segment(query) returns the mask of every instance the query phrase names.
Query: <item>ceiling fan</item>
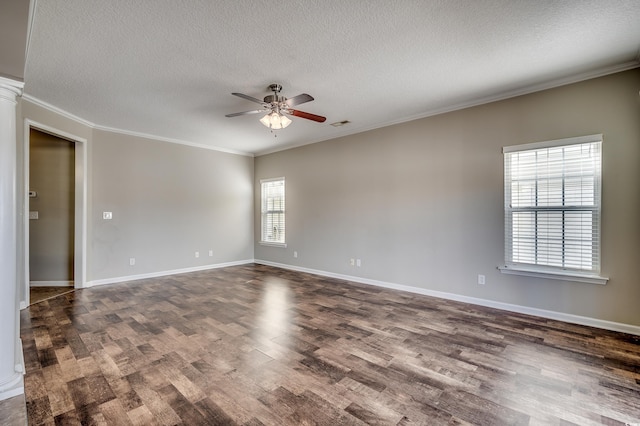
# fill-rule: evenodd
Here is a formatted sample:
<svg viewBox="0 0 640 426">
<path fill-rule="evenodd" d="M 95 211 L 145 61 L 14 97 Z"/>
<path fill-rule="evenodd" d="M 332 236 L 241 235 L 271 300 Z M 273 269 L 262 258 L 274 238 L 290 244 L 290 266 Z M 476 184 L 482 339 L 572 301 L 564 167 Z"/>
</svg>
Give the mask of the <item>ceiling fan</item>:
<svg viewBox="0 0 640 426">
<path fill-rule="evenodd" d="M 265 97 L 262 101 L 256 98 L 240 93 L 233 93 L 231 94 L 262 105 L 260 109 L 228 114 L 224 116 L 229 117 L 233 117 L 252 114 L 263 113 L 268 113 L 259 121 L 264 125 L 272 129 L 281 129 L 287 127 L 291 122 L 287 115 L 303 118 L 321 123 L 326 121 L 326 117 L 321 116 L 298 110 L 292 107 L 306 102 L 313 101 L 313 97 L 305 93 L 301 94 L 289 99 L 279 94 L 282 89 L 282 85 L 274 83 L 269 85 L 269 89 L 274 93 Z"/>
</svg>

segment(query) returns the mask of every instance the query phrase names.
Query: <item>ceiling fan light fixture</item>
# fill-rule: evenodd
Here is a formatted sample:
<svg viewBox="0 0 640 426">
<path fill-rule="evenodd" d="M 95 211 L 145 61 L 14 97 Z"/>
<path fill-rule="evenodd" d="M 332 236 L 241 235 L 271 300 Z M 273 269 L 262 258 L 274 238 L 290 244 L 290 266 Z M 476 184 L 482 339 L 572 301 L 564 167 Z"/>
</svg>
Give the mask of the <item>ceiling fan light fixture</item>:
<svg viewBox="0 0 640 426">
<path fill-rule="evenodd" d="M 278 129 L 283 129 L 290 125 L 292 121 L 287 117 L 275 111 L 274 111 L 262 117 L 259 121 L 265 126 L 269 128 L 277 130 Z"/>
<path fill-rule="evenodd" d="M 261 109 L 254 110 L 235 113 L 224 115 L 227 117 L 236 117 L 251 114 L 266 113 L 259 121 L 266 127 L 275 130 L 284 129 L 290 125 L 292 121 L 287 115 L 293 116 L 321 123 L 326 122 L 326 117 L 313 114 L 295 109 L 293 107 L 307 102 L 314 101 L 313 97 L 305 93 L 289 98 L 279 95 L 283 86 L 273 83 L 269 87 L 273 94 L 267 96 L 262 100 L 240 93 L 235 92 L 231 94 L 261 105 Z M 284 116 L 283 112 L 288 114 Z"/>
</svg>

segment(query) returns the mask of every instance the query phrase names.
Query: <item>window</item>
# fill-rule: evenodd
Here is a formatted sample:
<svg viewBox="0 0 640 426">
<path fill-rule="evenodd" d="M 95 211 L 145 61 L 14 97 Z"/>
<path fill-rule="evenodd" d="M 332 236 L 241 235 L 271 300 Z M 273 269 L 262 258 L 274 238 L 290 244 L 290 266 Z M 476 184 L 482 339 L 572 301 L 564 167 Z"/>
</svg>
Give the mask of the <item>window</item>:
<svg viewBox="0 0 640 426">
<path fill-rule="evenodd" d="M 275 179 L 261 180 L 261 242 L 269 244 L 280 245 L 285 245 L 285 181 L 283 177 Z"/>
<path fill-rule="evenodd" d="M 537 143 L 504 148 L 505 206 L 505 266 L 500 269 L 504 272 L 515 271 L 541 273 L 528 275 L 540 276 L 545 273 L 552 274 L 551 278 L 584 277 L 589 282 L 600 282 L 598 275 L 600 271 L 600 220 L 601 156 L 602 134 L 584 137 Z"/>
</svg>

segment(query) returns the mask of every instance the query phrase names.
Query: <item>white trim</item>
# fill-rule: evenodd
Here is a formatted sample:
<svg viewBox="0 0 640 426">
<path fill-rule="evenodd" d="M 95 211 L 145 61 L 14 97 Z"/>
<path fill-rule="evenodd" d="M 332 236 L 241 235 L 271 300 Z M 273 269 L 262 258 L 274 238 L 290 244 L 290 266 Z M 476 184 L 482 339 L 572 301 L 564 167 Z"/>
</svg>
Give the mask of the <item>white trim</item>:
<svg viewBox="0 0 640 426">
<path fill-rule="evenodd" d="M 21 96 L 23 94 L 24 82 L 9 78 L 0 75 L 0 86 L 8 90 L 9 90 L 17 96 Z M 15 99 L 11 100 L 16 103 Z"/>
<path fill-rule="evenodd" d="M 74 288 L 82 288 L 86 280 L 87 264 L 87 241 L 88 177 L 88 143 L 86 139 L 27 118 L 24 122 L 23 149 L 23 170 L 24 174 L 23 179 L 24 183 L 23 194 L 27 194 L 29 190 L 30 152 L 30 132 L 31 128 L 74 142 L 75 157 L 74 186 L 75 190 L 74 233 Z M 29 203 L 29 197 L 25 196 L 23 205 L 24 227 L 24 292 L 25 300 L 20 302 L 21 309 L 25 309 L 30 303 L 29 288 L 30 284 L 29 255 L 29 228 L 30 224 L 28 219 Z"/>
<path fill-rule="evenodd" d="M 12 377 L 12 381 L 4 385 L 0 385 L 0 401 L 24 394 L 24 389 L 23 374 L 16 372 Z"/>
<path fill-rule="evenodd" d="M 284 176 L 280 177 L 272 178 L 260 179 L 260 184 L 265 183 L 277 181 L 285 181 L 285 177 Z"/>
<path fill-rule="evenodd" d="M 97 125 L 94 125 L 93 129 L 104 131 L 121 134 L 137 137 L 149 139 L 171 143 L 183 145 L 226 153 L 243 156 L 254 157 L 252 153 L 225 148 L 217 147 L 176 139 L 159 136 L 140 132 L 136 132 L 127 130 Z"/>
<path fill-rule="evenodd" d="M 602 147 L 604 140 L 602 133 L 590 135 L 537 142 L 503 147 L 504 165 L 503 169 L 504 175 L 504 234 L 505 266 L 497 267 L 502 273 L 510 274 L 605 285 L 609 278 L 599 276 L 601 264 L 601 217 L 602 203 L 601 199 L 602 183 Z M 597 158 L 598 167 L 594 168 L 594 193 L 595 198 L 593 206 L 555 205 L 542 207 L 538 206 L 512 207 L 512 192 L 513 174 L 518 168 L 513 166 L 511 156 L 517 157 L 522 153 L 553 148 L 561 148 L 580 144 L 588 144 L 598 147 Z M 590 270 L 569 270 L 543 263 L 529 265 L 514 261 L 513 251 L 514 237 L 512 228 L 514 215 L 518 211 L 529 213 L 536 213 L 546 208 L 550 211 L 562 212 L 573 211 L 589 211 L 596 216 L 595 224 L 592 228 L 591 243 L 597 245 L 597 255 L 592 255 L 590 260 L 591 266 Z M 554 239 L 561 241 L 564 248 L 565 241 L 563 232 L 562 237 L 556 235 Z M 537 238 L 539 230 L 536 223 L 533 233 Z M 563 252 L 562 266 L 565 266 Z M 537 175 L 534 182 L 538 182 Z"/>
<path fill-rule="evenodd" d="M 24 394 L 24 378 L 25 370 L 24 353 L 22 345 L 22 341 L 19 337 L 17 340 L 17 349 L 20 355 L 18 362 L 14 367 L 15 374 L 11 376 L 9 380 L 2 384 L 0 384 L 0 401 L 1 401 L 20 395 Z"/>
<path fill-rule="evenodd" d="M 592 284 L 605 285 L 610 278 L 600 276 L 568 271 L 546 271 L 542 269 L 533 268 L 529 268 L 513 265 L 504 265 L 498 267 L 501 273 L 505 274 L 526 276 L 539 278 L 569 281 L 587 283 Z"/>
<path fill-rule="evenodd" d="M 456 294 L 431 290 L 353 276 L 339 274 L 256 259 L 255 263 L 328 277 L 402 291 L 482 306 L 518 313 L 593 327 L 636 335 L 640 336 L 640 326 L 615 322 L 536 308 L 483 299 Z"/>
<path fill-rule="evenodd" d="M 347 136 L 394 125 L 486 104 L 576 83 L 634 69 L 640 67 L 640 52 L 638 57 L 631 61 L 570 76 L 556 79 L 546 82 L 481 98 L 427 111 L 401 119 L 381 122 L 371 126 L 350 129 L 342 127 L 343 131 L 329 136 L 308 140 L 304 142 L 275 147 L 253 152 L 238 151 L 198 144 L 181 140 L 162 137 L 99 125 L 79 117 L 27 94 L 23 94 L 22 98 L 44 108 L 95 129 L 165 141 L 179 144 L 252 157 L 261 156 L 315 143 Z"/>
<path fill-rule="evenodd" d="M 603 142 L 603 134 L 593 134 L 584 136 L 544 141 L 518 145 L 515 145 L 503 147 L 503 153 L 518 152 L 522 151 L 547 148 L 572 145 L 577 144 L 599 142 Z"/>
<path fill-rule="evenodd" d="M 25 100 L 35 105 L 43 108 L 63 117 L 88 127 L 93 128 L 95 127 L 95 124 L 89 121 L 68 112 L 60 108 L 38 99 L 26 93 L 21 97 Z"/>
<path fill-rule="evenodd" d="M 254 153 L 256 157 L 328 140 L 331 140 L 394 125 L 456 111 L 464 109 L 487 104 L 568 85 L 617 73 L 626 71 L 640 67 L 640 52 L 637 58 L 631 61 L 582 73 L 567 77 L 555 79 L 550 81 L 473 100 L 463 102 L 453 105 L 434 109 L 408 117 L 396 120 L 381 122 L 371 126 L 356 128 L 341 127 L 342 131 L 336 133 L 330 136 L 314 139 L 299 143 L 265 149 Z"/>
<path fill-rule="evenodd" d="M 84 119 L 41 100 L 25 93 L 22 98 L 36 105 L 62 116 L 66 118 L 84 125 L 92 129 L 131 136 L 183 145 L 193 147 L 222 152 L 231 154 L 254 157 L 254 154 L 248 152 L 223 148 L 176 139 L 159 136 L 146 133 L 132 131 L 99 125 Z"/>
<path fill-rule="evenodd" d="M 30 281 L 29 283 L 30 287 L 74 287 L 74 281 Z"/>
<path fill-rule="evenodd" d="M 17 342 L 20 356 L 18 362 L 19 363 L 14 366 L 14 370 L 19 373 L 26 374 L 25 362 L 24 361 L 24 353 L 23 346 L 21 338 L 19 338 Z"/>
<path fill-rule="evenodd" d="M 87 269 L 87 261 L 88 211 L 88 143 L 83 140 L 76 140 L 75 145 L 75 174 L 74 178 L 75 192 L 75 199 L 80 201 L 75 201 L 74 235 L 75 239 L 74 244 L 74 286 L 82 287 L 86 281 Z"/>
<path fill-rule="evenodd" d="M 266 246 L 285 248 L 287 247 L 286 240 L 286 180 L 284 176 L 279 177 L 260 179 L 260 240 L 258 244 Z M 276 214 L 281 214 L 285 216 L 284 223 L 285 223 L 284 228 L 285 229 L 283 241 L 272 241 L 264 240 L 265 234 L 265 223 L 267 222 L 269 215 L 273 215 Z M 282 210 L 269 210 L 266 206 L 267 197 L 265 197 L 265 185 L 269 186 L 272 182 L 274 183 L 281 182 L 283 187 L 282 200 L 284 201 Z M 274 184 L 273 187 L 278 186 Z"/>
<path fill-rule="evenodd" d="M 6 381 L 0 385 L 0 401 L 20 395 L 24 393 L 24 375 L 26 372 L 24 358 L 24 353 L 21 338 L 17 338 L 17 349 L 20 355 L 17 364 L 14 365 L 14 374 Z"/>
<path fill-rule="evenodd" d="M 263 241 L 259 241 L 258 244 L 264 246 L 269 246 L 273 247 L 286 248 L 288 244 L 284 243 L 273 242 Z"/>
<path fill-rule="evenodd" d="M 30 126 L 37 130 L 68 140 L 72 142 L 76 142 L 87 143 L 87 139 L 75 135 L 58 129 L 35 121 L 25 117 L 26 130 L 28 130 Z"/>
<path fill-rule="evenodd" d="M 154 272 L 144 274 L 140 274 L 128 276 L 115 277 L 111 278 L 88 281 L 83 288 L 88 288 L 96 286 L 119 283 L 166 276 L 202 271 L 206 270 L 223 268 L 233 266 L 243 265 L 247 264 L 254 263 L 254 259 L 246 259 L 237 261 L 206 265 L 202 266 L 187 268 Z"/>
</svg>

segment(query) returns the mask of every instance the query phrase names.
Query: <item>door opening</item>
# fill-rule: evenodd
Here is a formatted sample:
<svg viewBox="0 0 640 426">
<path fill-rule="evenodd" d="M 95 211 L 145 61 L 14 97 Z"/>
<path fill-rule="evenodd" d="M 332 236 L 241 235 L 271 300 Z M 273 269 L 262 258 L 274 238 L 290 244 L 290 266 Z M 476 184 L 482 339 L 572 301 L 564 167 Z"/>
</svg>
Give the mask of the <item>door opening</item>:
<svg viewBox="0 0 640 426">
<path fill-rule="evenodd" d="M 31 128 L 30 132 L 29 163 L 29 267 L 30 287 L 74 287 L 74 268 L 75 190 L 74 186 L 75 154 L 75 144 L 65 139 Z"/>
<path fill-rule="evenodd" d="M 55 294 L 84 287 L 85 283 L 86 257 L 86 196 L 87 192 L 86 171 L 86 140 L 25 119 L 25 134 L 24 155 L 25 177 L 24 264 L 24 290 L 20 296 L 21 309 L 32 303 L 30 290 L 48 288 Z"/>
</svg>

